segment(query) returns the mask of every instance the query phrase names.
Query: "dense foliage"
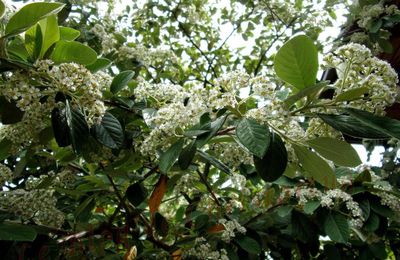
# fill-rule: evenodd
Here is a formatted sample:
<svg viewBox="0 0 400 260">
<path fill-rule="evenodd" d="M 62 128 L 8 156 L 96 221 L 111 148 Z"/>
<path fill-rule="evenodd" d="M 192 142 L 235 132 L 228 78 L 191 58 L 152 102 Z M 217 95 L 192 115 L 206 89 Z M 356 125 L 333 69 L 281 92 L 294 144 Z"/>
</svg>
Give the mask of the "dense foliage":
<svg viewBox="0 0 400 260">
<path fill-rule="evenodd" d="M 386 109 L 399 101 L 398 75 L 389 63 L 378 58 L 381 54 L 395 51 L 390 41 L 391 31 L 400 21 L 400 12 L 397 6 L 383 1 L 361 1 L 351 6 L 346 1 L 248 1 L 174 0 L 133 2 L 125 6 L 121 3 L 74 0 L 63 2 L 31 2 L 14 9 L 11 3 L 0 2 L 0 116 L 2 125 L 0 129 L 0 243 L 5 259 L 342 259 L 395 259 L 400 256 L 400 176 L 396 154 L 400 137 L 400 121 L 386 116 Z M 382 167 L 365 166 L 349 141 L 361 140 L 385 144 L 386 150 Z M 319 34 L 332 25 L 339 7 L 352 10 L 340 39 L 321 39 Z M 318 72 L 325 69 L 324 80 L 318 80 Z M 325 77 L 333 71 L 338 77 Z"/>
</svg>

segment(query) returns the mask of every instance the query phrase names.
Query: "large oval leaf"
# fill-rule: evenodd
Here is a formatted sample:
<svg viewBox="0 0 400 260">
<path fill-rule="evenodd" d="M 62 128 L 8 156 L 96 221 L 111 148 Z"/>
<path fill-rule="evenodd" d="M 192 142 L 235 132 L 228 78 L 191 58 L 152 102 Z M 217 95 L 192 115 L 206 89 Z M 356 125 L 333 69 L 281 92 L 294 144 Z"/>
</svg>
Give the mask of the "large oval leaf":
<svg viewBox="0 0 400 260">
<path fill-rule="evenodd" d="M 275 57 L 274 64 L 274 68 L 277 75 L 284 81 L 290 84 L 296 88 L 301 89 L 312 86 L 315 84 L 318 67 L 318 54 L 317 49 L 312 40 L 308 37 L 304 35 L 300 35 L 291 39 L 280 48 Z"/>
<path fill-rule="evenodd" d="M 32 3 L 26 5 L 13 15 L 10 19 L 6 26 L 5 33 L 7 37 L 15 35 L 20 33 L 26 30 L 34 25 L 41 20 L 51 15 L 55 14 L 59 12 L 64 8 L 64 4 L 58 3 Z"/>
<path fill-rule="evenodd" d="M 355 167 L 361 164 L 362 162 L 354 148 L 349 144 L 347 142 L 327 137 L 319 137 L 312 140 L 307 141 L 307 144 L 320 154 L 322 156 L 327 159 L 332 161 L 337 165 L 351 167 Z"/>
<path fill-rule="evenodd" d="M 58 25 L 57 17 L 56 15 L 52 15 L 48 17 L 47 18 L 40 21 L 39 24 L 41 28 L 43 38 L 41 51 L 40 54 L 40 58 L 43 58 L 47 50 L 55 43 L 60 40 L 60 31 Z"/>
<path fill-rule="evenodd" d="M 79 42 L 67 41 L 60 40 L 56 44 L 50 56 L 51 59 L 56 63 L 62 63 L 75 62 L 80 64 L 85 65 L 91 64 L 95 62 L 97 58 L 96 52 L 91 48 Z"/>
<path fill-rule="evenodd" d="M 280 177 L 285 171 L 287 164 L 288 157 L 286 149 L 284 144 L 282 140 L 278 134 L 272 133 L 269 147 L 265 155 L 261 159 L 255 156 L 254 158 L 254 162 L 257 172 L 264 181 L 270 182 L 274 181 Z"/>
<path fill-rule="evenodd" d="M 117 118 L 115 118 L 112 114 L 107 112 L 102 119 L 101 124 L 93 126 L 94 135 L 97 141 L 106 146 L 112 149 L 116 149 L 120 148 L 123 144 L 124 138 L 124 133 L 121 125 Z"/>
<path fill-rule="evenodd" d="M 36 230 L 32 227 L 31 226 L 11 223 L 0 223 L 0 240 L 17 241 L 31 241 L 35 240 L 37 234 Z"/>
<path fill-rule="evenodd" d="M 334 188 L 336 187 L 337 182 L 335 173 L 325 160 L 320 157 L 314 152 L 308 149 L 307 147 L 295 145 L 293 144 L 294 150 L 299 161 L 307 176 L 310 177 L 325 187 Z"/>
<path fill-rule="evenodd" d="M 400 121 L 395 119 L 389 118 L 387 117 L 377 116 L 372 113 L 366 111 L 350 108 L 345 110 L 353 117 L 363 124 L 382 133 L 400 140 Z"/>
<path fill-rule="evenodd" d="M 242 236 L 235 239 L 235 240 L 240 247 L 244 250 L 252 254 L 258 254 L 261 252 L 261 248 L 258 242 L 252 238 L 246 236 Z"/>
<path fill-rule="evenodd" d="M 270 142 L 270 133 L 268 128 L 262 125 L 258 124 L 255 120 L 251 119 L 242 119 L 239 123 L 236 128 L 236 134 L 241 144 L 243 144 L 251 153 L 260 158 L 264 156 L 269 146 Z"/>
<path fill-rule="evenodd" d="M 70 135 L 72 146 L 74 150 L 77 154 L 81 153 L 84 144 L 88 139 L 89 133 L 89 129 L 87 123 L 83 114 L 78 110 L 71 107 L 69 102 L 70 101 L 66 100 L 66 106 L 65 110 L 67 122 L 70 131 Z"/>
<path fill-rule="evenodd" d="M 178 158 L 180 153 L 181 153 L 184 143 L 184 139 L 179 139 L 178 141 L 170 146 L 170 148 L 161 155 L 160 160 L 159 166 L 162 173 L 167 173 L 173 165 Z"/>
<path fill-rule="evenodd" d="M 123 87 L 127 85 L 128 83 L 133 77 L 135 73 L 133 71 L 129 70 L 122 72 L 115 77 L 112 82 L 111 85 L 110 89 L 113 94 L 114 94 L 120 91 Z"/>
<path fill-rule="evenodd" d="M 147 190 L 143 185 L 142 183 L 138 182 L 135 183 L 129 186 L 125 193 L 126 197 L 129 201 L 131 203 L 136 207 L 140 205 L 147 197 Z"/>
<path fill-rule="evenodd" d="M 390 138 L 390 136 L 367 125 L 363 123 L 351 116 L 345 115 L 337 115 L 321 114 L 317 115 L 326 123 L 337 130 L 347 135 L 358 138 L 377 139 L 386 139 Z"/>
<path fill-rule="evenodd" d="M 326 216 L 324 222 L 324 229 L 326 233 L 332 241 L 342 243 L 346 243 L 348 240 L 350 236 L 350 231 L 348 222 L 346 216 L 343 215 L 335 212 L 329 212 Z"/>
</svg>

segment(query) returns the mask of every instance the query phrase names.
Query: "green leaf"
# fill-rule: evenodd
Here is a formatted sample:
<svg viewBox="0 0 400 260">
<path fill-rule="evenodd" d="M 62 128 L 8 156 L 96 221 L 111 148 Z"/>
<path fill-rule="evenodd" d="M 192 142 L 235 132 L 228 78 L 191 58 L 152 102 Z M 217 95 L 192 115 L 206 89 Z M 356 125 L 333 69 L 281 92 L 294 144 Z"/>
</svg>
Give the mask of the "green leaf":
<svg viewBox="0 0 400 260">
<path fill-rule="evenodd" d="M 111 66 L 112 62 L 109 59 L 105 58 L 98 58 L 95 62 L 86 66 L 87 69 L 94 73 L 101 70 L 105 69 Z"/>
<path fill-rule="evenodd" d="M 52 15 L 38 22 L 41 28 L 43 38 L 42 42 L 42 46 L 39 58 L 43 58 L 47 50 L 54 44 L 58 41 L 60 40 L 60 34 L 58 24 L 57 17 L 56 15 Z"/>
<path fill-rule="evenodd" d="M 6 26 L 5 32 L 6 38 L 20 33 L 26 30 L 34 25 L 41 20 L 51 15 L 56 14 L 62 10 L 65 4 L 57 3 L 32 3 L 24 6 L 12 16 Z"/>
<path fill-rule="evenodd" d="M 321 204 L 320 201 L 316 201 L 310 200 L 311 201 L 307 201 L 303 208 L 304 213 L 308 214 L 309 215 L 313 214 L 314 212 L 320 205 Z"/>
<path fill-rule="evenodd" d="M 278 51 L 275 57 L 274 64 L 274 68 L 277 75 L 280 78 L 284 81 L 292 85 L 298 89 L 303 89 L 314 85 L 315 84 L 318 68 L 318 54 L 317 49 L 312 40 L 308 36 L 300 35 L 291 39 L 282 46 Z"/>
<path fill-rule="evenodd" d="M 221 128 L 225 122 L 227 117 L 228 116 L 222 116 L 218 118 L 210 123 L 207 122 L 203 124 L 202 123 L 200 129 L 206 129 L 206 128 L 209 124 L 209 131 L 203 134 L 198 136 L 196 140 L 196 145 L 199 149 L 200 148 L 204 145 L 213 137 L 214 137 Z"/>
<path fill-rule="evenodd" d="M 92 213 L 93 208 L 94 208 L 96 203 L 95 200 L 95 195 L 93 195 L 88 197 L 76 208 L 76 209 L 74 213 L 75 219 L 79 221 L 80 222 L 87 222 L 89 219 Z"/>
<path fill-rule="evenodd" d="M 242 237 L 235 238 L 235 240 L 241 248 L 249 253 L 254 254 L 258 254 L 261 252 L 261 248 L 258 242 L 252 238 L 246 236 L 242 236 Z"/>
<path fill-rule="evenodd" d="M 371 127 L 363 123 L 351 116 L 345 115 L 338 115 L 318 114 L 319 117 L 326 123 L 337 130 L 344 134 L 358 138 L 377 139 L 388 139 L 391 137 L 386 134 Z"/>
<path fill-rule="evenodd" d="M 332 161 L 337 165 L 351 167 L 355 167 L 361 164 L 362 162 L 357 153 L 351 145 L 344 141 L 332 138 L 326 137 L 319 137 L 312 140 L 307 141 L 307 144 L 320 154 L 322 156 L 327 159 Z"/>
<path fill-rule="evenodd" d="M 5 98 L 4 97 L 0 97 L 0 109 L 1 123 L 5 125 L 8 124 L 12 124 L 17 123 L 21 121 L 25 113 L 26 112 L 21 111 L 16 105 L 15 101 L 9 101 Z"/>
<path fill-rule="evenodd" d="M 369 32 L 372 33 L 377 33 L 380 29 L 381 28 L 383 23 L 382 19 L 378 19 L 378 20 L 373 21 L 369 29 Z"/>
<path fill-rule="evenodd" d="M 287 107 L 289 107 L 301 99 L 305 97 L 314 97 L 316 96 L 323 91 L 326 87 L 328 82 L 324 81 L 318 83 L 313 86 L 311 86 L 301 90 L 295 94 L 291 96 L 290 96 L 284 101 Z"/>
<path fill-rule="evenodd" d="M 97 58 L 97 53 L 91 48 L 81 43 L 77 42 L 60 40 L 56 43 L 54 48 L 50 56 L 53 61 L 58 64 L 63 63 L 73 62 L 85 65 L 91 64 L 95 62 Z"/>
<path fill-rule="evenodd" d="M 148 194 L 147 190 L 143 185 L 142 183 L 138 182 L 129 186 L 125 194 L 130 203 L 136 207 L 137 207 L 146 199 Z"/>
<path fill-rule="evenodd" d="M 400 122 L 399 120 L 393 119 L 386 117 L 377 116 L 372 113 L 366 111 L 355 109 L 349 108 L 345 110 L 350 114 L 350 115 L 363 124 L 368 126 L 369 127 L 387 135 L 395 138 L 400 139 Z"/>
<path fill-rule="evenodd" d="M 118 149 L 122 147 L 124 140 L 124 132 L 120 123 L 117 118 L 115 118 L 110 112 L 106 112 L 102 119 L 101 124 L 97 125 L 97 124 L 93 126 L 94 135 L 97 141 L 109 148 L 114 149 Z"/>
<path fill-rule="evenodd" d="M 232 174 L 230 168 L 220 161 L 214 157 L 207 153 L 200 150 L 197 150 L 198 154 L 204 159 L 210 163 L 212 165 L 222 171 L 230 175 Z"/>
<path fill-rule="evenodd" d="M 271 137 L 270 138 L 270 133 L 268 128 L 264 126 L 259 124 L 253 119 L 249 119 L 243 118 L 239 123 L 236 128 L 236 134 L 241 144 L 247 148 L 251 153 L 260 158 L 264 156 L 269 146 Z"/>
<path fill-rule="evenodd" d="M 167 173 L 173 165 L 178 158 L 180 153 L 181 153 L 184 143 L 184 139 L 179 139 L 178 141 L 171 145 L 171 147 L 161 155 L 160 160 L 159 166 L 162 173 Z"/>
<path fill-rule="evenodd" d="M 60 40 L 71 41 L 73 41 L 80 36 L 80 31 L 76 30 L 72 28 L 68 27 L 59 26 Z"/>
<path fill-rule="evenodd" d="M 13 143 L 10 140 L 6 139 L 2 139 L 0 142 L 0 161 L 4 160 L 5 159 L 10 156 L 10 153 L 12 146 Z"/>
<path fill-rule="evenodd" d="M 346 243 L 348 240 L 350 235 L 350 231 L 349 226 L 347 219 L 344 215 L 334 212 L 329 212 L 326 216 L 324 220 L 324 229 L 326 233 L 330 238 L 332 241 L 340 243 Z"/>
<path fill-rule="evenodd" d="M 0 240 L 13 241 L 34 241 L 37 235 L 37 233 L 33 227 L 26 225 L 17 224 L 11 223 L 0 223 Z"/>
<path fill-rule="evenodd" d="M 0 0 L 0 18 L 2 18 L 5 12 L 5 5 L 2 0 Z"/>
<path fill-rule="evenodd" d="M 77 154 L 80 154 L 82 150 L 83 146 L 86 141 L 89 134 L 89 129 L 84 116 L 80 111 L 75 109 L 71 107 L 69 102 L 70 101 L 66 100 L 66 110 L 65 110 L 67 122 L 70 132 L 70 136 L 73 149 Z"/>
<path fill-rule="evenodd" d="M 306 173 L 307 176 L 310 177 L 322 185 L 329 188 L 335 188 L 337 184 L 335 173 L 325 160 L 320 157 L 314 152 L 311 151 L 307 148 L 303 146 L 293 145 L 293 147 L 300 164 Z"/>
<path fill-rule="evenodd" d="M 169 227 L 169 225 L 167 219 L 162 215 L 158 212 L 156 212 L 154 218 L 154 226 L 156 231 L 159 235 L 164 237 L 164 236 L 168 235 Z"/>
<path fill-rule="evenodd" d="M 342 93 L 341 93 L 335 97 L 335 101 L 338 102 L 347 101 L 351 101 L 359 98 L 370 91 L 369 90 L 367 87 L 360 87 L 358 88 L 351 89 Z"/>
<path fill-rule="evenodd" d="M 115 77 L 112 82 L 111 85 L 110 89 L 113 94 L 115 94 L 121 90 L 124 86 L 126 86 L 133 77 L 135 74 L 133 71 L 129 70 L 122 72 Z"/>
<path fill-rule="evenodd" d="M 55 139 L 59 147 L 65 147 L 71 144 L 70 132 L 69 127 L 67 121 L 66 113 L 66 109 L 61 109 L 61 110 L 57 107 L 52 110 L 51 119 L 52 123 L 52 127 Z"/>
<path fill-rule="evenodd" d="M 195 140 L 194 140 L 183 149 L 179 156 L 178 161 L 179 165 L 182 170 L 186 170 L 190 165 L 196 153 L 196 151 L 197 149 Z"/>
<path fill-rule="evenodd" d="M 312 222 L 308 216 L 296 210 L 293 210 L 291 218 L 292 236 L 306 243 L 315 239 L 317 235 L 315 228 L 315 226 Z"/>
<path fill-rule="evenodd" d="M 284 144 L 282 140 L 278 134 L 272 133 L 270 138 L 271 138 L 269 147 L 263 158 L 254 157 L 254 161 L 255 167 L 257 172 L 264 181 L 269 182 L 275 181 L 277 179 L 284 173 L 287 165 L 288 155 Z"/>
<path fill-rule="evenodd" d="M 32 27 L 28 30 L 26 31 L 25 36 L 25 47 L 30 56 L 32 61 L 36 61 L 40 55 L 41 49 L 42 51 L 43 37 L 41 28 L 39 24 L 36 24 L 38 25 Z"/>
<path fill-rule="evenodd" d="M 379 216 L 376 213 L 372 212 L 371 212 L 368 218 L 364 224 L 363 228 L 367 231 L 372 232 L 376 231 L 379 228 L 380 222 Z"/>
</svg>

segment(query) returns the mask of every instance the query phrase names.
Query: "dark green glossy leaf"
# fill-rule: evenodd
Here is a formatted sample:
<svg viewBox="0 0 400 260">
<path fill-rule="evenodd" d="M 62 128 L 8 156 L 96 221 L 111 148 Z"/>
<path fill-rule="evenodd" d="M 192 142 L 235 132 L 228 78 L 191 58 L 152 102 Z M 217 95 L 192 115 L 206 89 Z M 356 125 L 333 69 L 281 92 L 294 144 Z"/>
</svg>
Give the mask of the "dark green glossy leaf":
<svg viewBox="0 0 400 260">
<path fill-rule="evenodd" d="M 171 144 L 170 148 L 161 155 L 160 160 L 159 166 L 162 173 L 167 173 L 174 164 L 175 162 L 178 158 L 182 150 L 184 143 L 184 139 L 180 139 L 172 145 Z"/>
<path fill-rule="evenodd" d="M 41 20 L 47 17 L 57 13 L 61 11 L 65 4 L 57 3 L 32 3 L 24 6 L 12 16 L 6 26 L 5 33 L 7 37 L 18 34 L 26 30 L 34 25 Z"/>
<path fill-rule="evenodd" d="M 222 116 L 211 122 L 212 123 L 204 122 L 206 123 L 201 123 L 201 125 L 200 129 L 204 129 L 207 130 L 207 127 L 209 123 L 209 131 L 203 134 L 198 136 L 196 140 L 196 145 L 199 149 L 200 148 L 204 145 L 213 137 L 214 137 L 224 124 L 227 117 L 226 116 Z"/>
<path fill-rule="evenodd" d="M 232 174 L 230 168 L 213 156 L 207 153 L 200 150 L 197 150 L 197 151 L 200 156 L 201 157 L 207 161 L 212 165 L 218 169 L 228 174 Z"/>
<path fill-rule="evenodd" d="M 252 238 L 246 236 L 242 236 L 242 237 L 235 238 L 235 240 L 241 248 L 249 253 L 254 254 L 258 254 L 261 252 L 261 248 L 258 242 Z"/>
<path fill-rule="evenodd" d="M 24 112 L 19 109 L 14 101 L 9 101 L 5 98 L 4 97 L 0 97 L 0 109 L 1 123 L 5 125 L 8 124 L 12 124 L 17 123 L 21 121 L 24 115 Z"/>
<path fill-rule="evenodd" d="M 329 212 L 325 217 L 323 226 L 326 233 L 329 236 L 332 241 L 340 243 L 346 243 L 348 240 L 350 236 L 350 229 L 346 216 L 343 215 L 339 213 L 333 212 Z"/>
<path fill-rule="evenodd" d="M 166 236 L 168 233 L 169 229 L 169 225 L 167 219 L 162 215 L 158 212 L 156 212 L 154 218 L 154 226 L 157 233 L 161 236 Z"/>
<path fill-rule="evenodd" d="M 268 128 L 262 125 L 258 124 L 255 120 L 251 119 L 247 119 L 245 118 L 240 121 L 236 128 L 236 134 L 241 144 L 247 148 L 251 153 L 260 158 L 263 158 L 269 146 L 271 137 L 270 133 Z"/>
<path fill-rule="evenodd" d="M 79 110 L 72 108 L 68 100 L 66 100 L 66 105 L 65 110 L 67 122 L 70 131 L 70 135 L 72 146 L 75 152 L 79 155 L 82 150 L 83 146 L 87 139 L 89 135 L 89 129 L 84 116 Z"/>
<path fill-rule="evenodd" d="M 391 137 L 386 134 L 371 127 L 363 123 L 351 116 L 345 115 L 335 115 L 319 114 L 318 116 L 326 123 L 337 130 L 347 135 L 359 138 L 376 139 L 388 139 Z"/>
<path fill-rule="evenodd" d="M 380 222 L 379 216 L 376 213 L 372 212 L 369 215 L 369 216 L 365 222 L 363 227 L 366 231 L 373 232 L 377 230 L 379 228 Z"/>
<path fill-rule="evenodd" d="M 97 53 L 91 48 L 81 43 L 77 42 L 60 40 L 56 43 L 54 48 L 50 56 L 51 60 L 58 64 L 63 63 L 75 62 L 80 64 L 85 65 L 91 64 L 95 62 L 97 58 Z"/>
<path fill-rule="evenodd" d="M 102 119 L 101 124 L 95 124 L 92 129 L 95 137 L 97 141 L 106 146 L 112 149 L 118 149 L 122 147 L 124 139 L 124 132 L 120 123 L 117 118 L 115 118 L 110 112 L 106 112 Z"/>
<path fill-rule="evenodd" d="M 315 84 L 318 68 L 318 54 L 317 49 L 312 40 L 308 37 L 304 35 L 300 35 L 294 37 L 284 44 L 278 51 L 275 57 L 274 66 L 275 71 L 278 77 L 297 88 L 298 89 L 303 89 L 314 85 Z"/>
<path fill-rule="evenodd" d="M 129 186 L 127 190 L 126 191 L 126 197 L 133 206 L 137 207 L 146 199 L 148 194 L 147 190 L 143 185 L 143 184 L 138 182 Z"/>
<path fill-rule="evenodd" d="M 254 157 L 254 162 L 257 172 L 262 179 L 267 182 L 272 182 L 279 178 L 285 171 L 287 164 L 288 157 L 286 149 L 284 144 L 282 140 L 278 134 L 272 133 L 269 147 L 263 158 Z"/>
<path fill-rule="evenodd" d="M 399 120 L 393 119 L 386 117 L 377 116 L 369 112 L 361 110 L 349 108 L 345 110 L 353 117 L 363 124 L 363 125 L 367 125 L 369 127 L 387 135 L 395 138 L 400 139 L 400 122 Z"/>
<path fill-rule="evenodd" d="M 320 201 L 316 201 L 310 200 L 311 201 L 307 201 L 303 208 L 304 213 L 308 214 L 310 215 L 314 213 L 314 212 L 320 205 L 321 204 Z"/>
<path fill-rule="evenodd" d="M 32 241 L 36 239 L 37 233 L 33 227 L 27 225 L 23 225 L 14 223 L 0 223 L 0 240 L 15 241 Z"/>
<path fill-rule="evenodd" d="M 196 148 L 196 143 L 197 142 L 193 141 L 185 147 L 180 154 L 178 160 L 179 165 L 182 170 L 186 170 L 190 165 L 196 153 L 197 147 Z"/>
<path fill-rule="evenodd" d="M 55 139 L 59 147 L 65 147 L 71 144 L 70 132 L 69 127 L 67 121 L 66 112 L 65 108 L 61 110 L 57 107 L 53 109 L 51 117 L 52 122 L 52 126 Z"/>
<path fill-rule="evenodd" d="M 114 94 L 118 92 L 131 81 L 133 77 L 135 74 L 136 73 L 130 70 L 128 70 L 122 72 L 115 77 L 114 78 L 111 84 L 110 91 Z"/>
</svg>

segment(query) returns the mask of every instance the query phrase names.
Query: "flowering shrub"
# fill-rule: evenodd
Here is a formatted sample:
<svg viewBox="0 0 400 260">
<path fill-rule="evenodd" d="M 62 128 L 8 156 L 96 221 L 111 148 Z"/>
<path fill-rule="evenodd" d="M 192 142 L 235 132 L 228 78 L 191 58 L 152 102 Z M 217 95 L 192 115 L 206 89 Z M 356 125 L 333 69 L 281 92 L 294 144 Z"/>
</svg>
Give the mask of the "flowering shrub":
<svg viewBox="0 0 400 260">
<path fill-rule="evenodd" d="M 0 1 L 0 15 L 5 24 L 0 27 L 0 117 L 2 125 L 0 129 L 0 243 L 7 259 L 70 259 L 78 258 L 101 259 L 218 259 L 363 258 L 394 259 L 399 255 L 400 179 L 396 156 L 400 122 L 385 116 L 385 109 L 399 101 L 397 72 L 388 63 L 374 56 L 375 50 L 358 43 L 346 43 L 322 56 L 323 64 L 319 63 L 319 50 L 328 43 L 317 40 L 319 33 L 333 21 L 335 8 L 343 1 L 328 1 L 322 6 L 306 1 L 230 1 L 230 5 L 220 6 L 212 1 L 169 1 L 133 3 L 120 15 L 112 14 L 113 3 L 109 2 L 107 11 L 96 1 L 76 1 L 64 3 L 33 2 L 15 11 Z M 348 140 L 376 140 L 393 144 L 381 168 L 364 166 Z M 358 21 L 360 28 L 369 28 L 380 14 L 398 15 L 395 7 L 380 3 L 371 10 L 361 9 L 370 16 Z M 248 55 L 228 46 L 227 42 L 235 34 L 246 40 L 254 38 L 254 47 Z M 316 80 L 319 69 L 335 70 L 339 78 L 334 81 Z M 217 26 L 231 25 L 232 32 L 223 38 Z"/>
</svg>

